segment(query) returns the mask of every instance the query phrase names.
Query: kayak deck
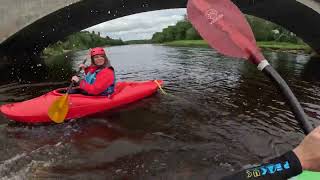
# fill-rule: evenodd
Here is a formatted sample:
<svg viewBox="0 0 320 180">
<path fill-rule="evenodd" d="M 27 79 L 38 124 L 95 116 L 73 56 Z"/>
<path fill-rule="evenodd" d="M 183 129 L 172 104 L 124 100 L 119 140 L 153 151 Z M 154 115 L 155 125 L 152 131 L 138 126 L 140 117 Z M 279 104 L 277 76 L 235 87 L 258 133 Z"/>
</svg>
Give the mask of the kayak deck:
<svg viewBox="0 0 320 180">
<path fill-rule="evenodd" d="M 69 110 L 66 119 L 74 119 L 82 117 L 99 112 L 108 110 L 127 104 L 131 103 L 151 95 L 157 91 L 158 87 L 157 83 L 153 81 L 145 81 L 141 82 L 119 82 L 116 84 L 115 91 L 110 97 L 104 96 L 91 96 L 80 94 L 69 94 Z M 7 104 L 0 107 L 1 112 L 8 118 L 19 122 L 32 123 L 37 123 L 52 122 L 49 117 L 47 113 L 50 106 L 55 100 L 64 94 L 58 92 L 60 92 L 67 88 L 60 88 L 38 97 L 25 101 L 11 104 Z M 158 80 L 156 81 L 162 85 L 164 81 Z"/>
</svg>

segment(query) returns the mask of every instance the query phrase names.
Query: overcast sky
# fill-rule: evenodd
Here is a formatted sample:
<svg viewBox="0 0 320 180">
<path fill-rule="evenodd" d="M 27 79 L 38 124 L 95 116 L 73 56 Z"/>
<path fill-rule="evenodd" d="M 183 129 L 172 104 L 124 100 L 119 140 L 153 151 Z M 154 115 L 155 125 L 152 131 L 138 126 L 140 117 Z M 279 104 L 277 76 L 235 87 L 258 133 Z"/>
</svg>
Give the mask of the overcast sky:
<svg viewBox="0 0 320 180">
<path fill-rule="evenodd" d="M 97 25 L 84 30 L 91 31 L 100 32 L 102 36 L 108 36 L 112 38 L 120 38 L 123 40 L 149 39 L 150 39 L 154 33 L 162 31 L 162 29 L 167 27 L 167 26 L 176 24 L 176 22 L 183 19 L 186 13 L 186 9 L 171 9 L 167 10 L 155 11 L 132 15 L 120 18 Z"/>
</svg>

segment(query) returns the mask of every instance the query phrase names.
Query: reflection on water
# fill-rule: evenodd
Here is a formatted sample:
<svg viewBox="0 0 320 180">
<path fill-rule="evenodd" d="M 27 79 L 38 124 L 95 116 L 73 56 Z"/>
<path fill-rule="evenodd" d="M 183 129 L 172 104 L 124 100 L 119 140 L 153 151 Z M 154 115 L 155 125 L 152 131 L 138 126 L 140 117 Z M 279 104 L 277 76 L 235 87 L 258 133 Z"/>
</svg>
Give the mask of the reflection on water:
<svg viewBox="0 0 320 180">
<path fill-rule="evenodd" d="M 43 59 L 39 59 L 39 57 L 35 57 L 32 61 L 26 61 L 20 60 L 20 61 L 9 59 L 3 59 L 0 65 L 1 77 L 0 75 L 1 84 L 6 84 L 10 82 L 28 83 L 31 84 L 35 82 L 47 82 L 58 81 L 60 82 L 69 79 L 73 72 L 72 69 L 72 54 L 67 54 L 63 55 Z"/>
<path fill-rule="evenodd" d="M 208 177 L 215 179 L 233 169 L 239 169 L 244 165 L 260 162 L 264 159 L 284 152 L 294 147 L 303 137 L 301 129 L 280 94 L 270 81 L 252 65 L 246 61 L 228 58 L 209 49 L 201 48 L 176 48 L 153 45 L 129 45 L 131 46 L 113 47 L 107 49 L 111 64 L 115 67 L 118 80 L 138 80 L 161 79 L 165 80 L 165 89 L 170 95 L 159 94 L 113 111 L 105 112 L 63 124 L 42 126 L 29 126 L 12 123 L 2 117 L 0 122 L 1 159 L 4 163 L 0 167 L 0 177 L 41 178 L 59 178 L 63 177 L 103 179 L 107 178 L 150 179 L 204 179 Z M 305 55 L 298 55 L 275 52 L 265 52 L 266 57 L 284 78 L 302 103 L 311 121 L 318 124 L 320 117 L 320 92 L 317 69 L 318 61 Z M 49 59 L 45 59 L 45 75 L 27 83 L 14 81 L 0 85 L 0 98 L 2 104 L 30 99 L 56 88 L 66 86 L 71 76 L 86 55 L 86 50 Z"/>
<path fill-rule="evenodd" d="M 46 58 L 44 61 L 47 67 L 47 74 L 46 79 L 50 81 L 60 81 L 69 80 L 71 76 L 72 76 L 74 72 L 72 68 L 72 61 L 73 55 L 71 54 L 65 54 L 63 55 Z"/>
<path fill-rule="evenodd" d="M 302 72 L 302 76 L 304 80 L 309 81 L 314 81 L 316 83 L 320 81 L 320 57 L 311 57 L 309 61 L 305 64 L 304 70 Z"/>
</svg>

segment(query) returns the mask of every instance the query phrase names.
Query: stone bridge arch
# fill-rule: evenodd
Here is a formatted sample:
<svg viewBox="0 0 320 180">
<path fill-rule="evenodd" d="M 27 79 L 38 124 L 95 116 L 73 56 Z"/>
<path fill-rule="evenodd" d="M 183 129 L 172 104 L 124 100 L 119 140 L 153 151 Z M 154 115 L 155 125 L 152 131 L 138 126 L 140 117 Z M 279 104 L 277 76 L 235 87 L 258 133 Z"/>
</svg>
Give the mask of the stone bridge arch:
<svg viewBox="0 0 320 180">
<path fill-rule="evenodd" d="M 49 0 L 2 0 L 0 8 L 0 53 L 9 56 L 15 54 L 36 55 L 49 45 L 73 33 L 100 23 L 128 15 L 144 12 L 158 10 L 176 8 L 185 8 L 188 0 L 89 0 L 57 0 L 53 1 Z M 318 52 L 320 52 L 320 22 L 320 0 L 232 0 L 244 13 L 256 16 L 273 22 L 283 26 L 296 34 Z"/>
</svg>

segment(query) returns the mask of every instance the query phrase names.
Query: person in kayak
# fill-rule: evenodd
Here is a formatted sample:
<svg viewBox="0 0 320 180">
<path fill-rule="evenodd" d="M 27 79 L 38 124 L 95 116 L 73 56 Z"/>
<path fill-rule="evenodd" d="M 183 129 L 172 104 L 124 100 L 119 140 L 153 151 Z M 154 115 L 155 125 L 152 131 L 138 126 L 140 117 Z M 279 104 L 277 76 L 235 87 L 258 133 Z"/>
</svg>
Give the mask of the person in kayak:
<svg viewBox="0 0 320 180">
<path fill-rule="evenodd" d="M 89 95 L 94 95 L 98 96 L 102 95 L 105 96 L 109 96 L 113 94 L 115 87 L 115 76 L 114 69 L 111 65 L 109 60 L 106 55 L 106 53 L 104 49 L 100 47 L 97 47 L 90 50 L 91 65 L 87 67 L 83 64 L 79 64 L 81 65 L 79 67 L 83 69 L 85 73 L 85 77 L 82 81 L 78 76 L 73 76 L 71 80 L 77 83 L 79 83 L 79 88 L 75 89 L 74 89 L 69 93 L 79 93 Z"/>
<path fill-rule="evenodd" d="M 267 163 L 257 166 L 249 168 L 228 176 L 222 178 L 222 180 L 250 180 L 248 179 L 257 180 L 286 180 L 289 178 L 299 175 L 304 170 L 320 172 L 320 126 L 319 126 L 306 136 L 298 146 L 294 149 L 278 157 L 271 160 Z"/>
</svg>

